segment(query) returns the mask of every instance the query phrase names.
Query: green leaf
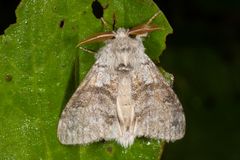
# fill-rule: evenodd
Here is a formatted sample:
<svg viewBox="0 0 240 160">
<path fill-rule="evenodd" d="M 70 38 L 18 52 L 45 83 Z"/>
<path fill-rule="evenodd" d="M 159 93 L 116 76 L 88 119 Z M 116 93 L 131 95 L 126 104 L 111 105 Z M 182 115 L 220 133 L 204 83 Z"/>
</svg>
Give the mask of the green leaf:
<svg viewBox="0 0 240 160">
<path fill-rule="evenodd" d="M 142 138 L 137 139 L 132 147 L 128 149 L 121 148 L 115 141 L 94 143 L 86 146 L 67 146 L 60 144 L 57 138 L 56 130 L 60 114 L 79 83 L 79 79 L 83 78 L 91 67 L 94 62 L 94 56 L 81 52 L 76 46 L 78 42 L 95 33 L 105 31 L 99 19 L 96 19 L 92 13 L 92 0 L 51 0 L 47 1 L 39 0 L 22 0 L 16 11 L 17 19 L 17 23 L 10 26 L 0 38 L 0 155 L 1 159 L 17 159 L 21 160 L 34 159 L 64 159 L 68 160 L 77 159 L 93 159 L 97 160 L 108 159 L 159 159 L 163 149 L 164 142 Z M 103 6 L 109 5 L 104 11 L 104 16 L 105 20 L 111 23 L 113 14 L 116 14 L 116 25 L 119 27 L 132 27 L 146 22 L 152 15 L 158 11 L 157 6 L 150 0 L 99 0 Z M 165 41 L 167 34 L 173 32 L 163 13 L 153 21 L 162 29 L 152 33 L 145 39 L 146 52 L 153 60 L 158 61 L 158 58 L 165 47 Z M 101 44 L 94 44 L 87 47 L 93 50 L 97 50 Z"/>
</svg>

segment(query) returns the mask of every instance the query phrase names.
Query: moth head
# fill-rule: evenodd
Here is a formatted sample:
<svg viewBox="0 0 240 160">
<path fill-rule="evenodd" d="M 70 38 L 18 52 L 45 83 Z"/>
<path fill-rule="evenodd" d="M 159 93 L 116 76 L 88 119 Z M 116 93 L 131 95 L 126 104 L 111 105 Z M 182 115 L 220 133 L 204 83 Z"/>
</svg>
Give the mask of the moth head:
<svg viewBox="0 0 240 160">
<path fill-rule="evenodd" d="M 114 33 L 114 37 L 117 38 L 125 38 L 129 36 L 129 30 L 128 29 L 120 28 L 115 32 L 112 33 Z"/>
<path fill-rule="evenodd" d="M 80 42 L 76 47 L 79 47 L 81 45 L 97 42 L 100 42 L 115 38 L 127 37 L 129 35 L 128 30 L 127 30 L 123 28 L 119 28 L 116 32 L 114 31 L 110 32 L 106 32 L 98 33 Z"/>
<path fill-rule="evenodd" d="M 160 13 L 160 11 L 159 11 L 153 15 L 147 22 L 141 25 L 139 25 L 130 29 L 130 30 L 122 28 L 119 28 L 116 32 L 112 31 L 113 32 L 107 32 L 99 33 L 84 40 L 79 43 L 76 47 L 78 47 L 81 45 L 90 43 L 106 41 L 106 40 L 114 38 L 119 38 L 128 36 L 131 37 L 136 37 L 136 36 L 140 37 L 144 37 L 149 33 L 153 31 L 161 29 L 156 25 L 151 23 Z"/>
<path fill-rule="evenodd" d="M 116 71 L 124 72 L 128 72 L 132 70 L 136 65 L 134 64 L 138 63 L 139 56 L 141 57 L 144 52 L 144 47 L 141 40 L 137 38 L 131 38 L 129 35 L 129 31 L 128 29 L 120 28 L 115 32 L 114 33 L 115 35 L 115 39 L 111 40 L 110 43 L 107 44 L 108 46 L 109 51 L 108 56 L 112 57 L 113 62 L 114 61 L 113 65 Z"/>
</svg>

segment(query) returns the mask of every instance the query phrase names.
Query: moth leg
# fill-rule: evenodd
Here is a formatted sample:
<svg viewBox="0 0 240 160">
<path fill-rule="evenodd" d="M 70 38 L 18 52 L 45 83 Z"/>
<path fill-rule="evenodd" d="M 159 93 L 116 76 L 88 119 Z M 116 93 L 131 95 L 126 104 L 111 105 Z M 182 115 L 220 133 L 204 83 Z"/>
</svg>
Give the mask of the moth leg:
<svg viewBox="0 0 240 160">
<path fill-rule="evenodd" d="M 95 55 L 97 52 L 87 49 L 83 47 L 79 46 L 80 49 L 88 53 Z"/>
<path fill-rule="evenodd" d="M 134 126 L 133 133 L 136 133 L 137 127 L 137 125 L 139 117 L 136 117 Z"/>
<path fill-rule="evenodd" d="M 123 135 L 120 123 L 118 120 L 119 124 L 118 122 L 118 129 L 121 136 Z"/>
<path fill-rule="evenodd" d="M 102 23 L 106 28 L 111 30 L 115 30 L 116 26 L 116 17 L 115 13 L 113 13 L 112 20 L 112 25 L 110 24 L 102 17 L 100 19 Z"/>
<path fill-rule="evenodd" d="M 112 28 L 112 30 L 115 30 L 116 24 L 116 16 L 114 12 L 112 18 L 113 19 Z"/>
<path fill-rule="evenodd" d="M 156 25 L 155 24 L 151 24 L 154 19 L 162 12 L 159 11 L 153 15 L 147 22 L 141 25 L 134 27 L 129 30 L 129 35 L 131 35 L 141 37 L 146 37 L 148 33 L 153 31 L 161 29 Z"/>
<path fill-rule="evenodd" d="M 146 25 L 150 25 L 155 18 L 160 14 L 160 11 L 157 12 L 150 18 L 146 24 Z"/>
<path fill-rule="evenodd" d="M 102 17 L 100 19 L 104 27 L 108 29 L 111 29 L 111 25 Z"/>
<path fill-rule="evenodd" d="M 103 8 L 104 10 L 108 8 L 109 4 L 105 4 L 105 6 Z"/>
</svg>

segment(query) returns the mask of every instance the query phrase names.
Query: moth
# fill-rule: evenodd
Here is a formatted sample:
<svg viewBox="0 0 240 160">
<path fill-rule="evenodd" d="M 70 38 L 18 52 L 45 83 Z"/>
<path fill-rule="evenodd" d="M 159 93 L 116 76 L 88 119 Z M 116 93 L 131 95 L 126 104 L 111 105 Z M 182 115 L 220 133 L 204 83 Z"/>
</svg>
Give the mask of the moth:
<svg viewBox="0 0 240 160">
<path fill-rule="evenodd" d="M 161 139 L 167 141 L 174 141 L 183 137 L 185 132 L 185 118 L 182 106 L 173 90 L 164 78 L 150 58 L 145 54 L 143 42 L 142 38 L 146 36 L 148 33 L 159 29 L 160 28 L 152 23 L 153 19 L 161 12 L 157 12 L 154 16 L 150 18 L 148 22 L 142 25 L 129 29 L 120 28 L 116 31 L 101 33 L 83 41 L 78 45 L 99 41 L 105 41 L 105 46 L 100 49 L 96 55 L 96 61 L 88 73 L 67 104 L 61 115 L 58 126 L 57 134 L 59 139 L 62 144 L 70 145 L 75 144 L 87 144 L 103 140 L 116 140 L 122 146 L 126 148 L 132 145 L 136 137 L 144 137 L 156 139 Z"/>
</svg>

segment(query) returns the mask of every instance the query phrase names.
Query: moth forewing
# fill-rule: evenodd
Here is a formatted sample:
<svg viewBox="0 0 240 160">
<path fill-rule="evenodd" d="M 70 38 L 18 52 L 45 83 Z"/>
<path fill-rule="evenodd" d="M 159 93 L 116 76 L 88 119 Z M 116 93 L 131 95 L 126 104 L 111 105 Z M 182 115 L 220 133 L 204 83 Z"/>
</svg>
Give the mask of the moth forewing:
<svg viewBox="0 0 240 160">
<path fill-rule="evenodd" d="M 138 26 L 131 30 L 120 28 L 115 32 L 106 34 L 104 33 L 81 42 L 83 44 L 107 38 L 106 45 L 97 52 L 97 60 L 83 81 L 73 95 L 66 106 L 59 121 L 58 130 L 58 136 L 61 143 L 66 144 L 87 144 L 98 141 L 102 139 L 107 140 L 115 140 L 125 148 L 133 144 L 135 137 L 145 136 L 150 138 L 161 139 L 168 141 L 173 141 L 182 138 L 185 132 L 185 119 L 182 107 L 176 95 L 152 61 L 144 52 L 144 47 L 141 38 L 129 38 L 130 34 L 136 35 L 150 32 L 157 29 L 156 25 L 150 24 L 155 17 L 160 14 L 158 12 L 146 23 L 144 24 L 142 28 Z M 115 37 L 112 39 L 108 38 Z"/>
</svg>

